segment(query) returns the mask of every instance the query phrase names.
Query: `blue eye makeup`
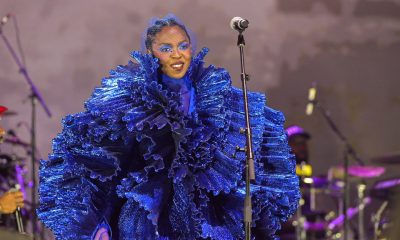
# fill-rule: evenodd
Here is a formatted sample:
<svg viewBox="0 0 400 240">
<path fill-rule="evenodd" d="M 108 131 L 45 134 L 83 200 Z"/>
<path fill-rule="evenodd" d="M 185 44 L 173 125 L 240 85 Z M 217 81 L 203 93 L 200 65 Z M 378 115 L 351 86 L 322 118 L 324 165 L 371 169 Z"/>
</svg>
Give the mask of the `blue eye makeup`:
<svg viewBox="0 0 400 240">
<path fill-rule="evenodd" d="M 172 47 L 169 45 L 162 45 L 159 49 L 159 51 L 164 52 L 172 52 Z"/>
<path fill-rule="evenodd" d="M 173 47 L 169 44 L 163 44 L 159 47 L 159 51 L 165 53 L 171 52 L 173 51 Z M 178 45 L 178 49 L 182 51 L 185 50 L 187 50 L 190 46 L 191 45 L 187 42 L 183 42 Z"/>
<path fill-rule="evenodd" d="M 190 44 L 188 42 L 184 42 L 180 44 L 179 47 L 180 50 L 185 50 L 189 48 Z"/>
</svg>

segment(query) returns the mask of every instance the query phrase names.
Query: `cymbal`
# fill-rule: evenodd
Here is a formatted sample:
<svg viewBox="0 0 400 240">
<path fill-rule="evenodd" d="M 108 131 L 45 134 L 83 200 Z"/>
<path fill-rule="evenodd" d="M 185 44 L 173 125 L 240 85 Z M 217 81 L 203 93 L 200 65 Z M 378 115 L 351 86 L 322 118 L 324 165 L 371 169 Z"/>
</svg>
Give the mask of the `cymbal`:
<svg viewBox="0 0 400 240">
<path fill-rule="evenodd" d="M 383 167 L 371 166 L 360 166 L 354 165 L 356 166 L 350 166 L 348 170 L 349 175 L 362 178 L 372 178 L 381 176 L 385 171 L 385 168 Z"/>
<path fill-rule="evenodd" d="M 348 175 L 353 177 L 362 178 L 373 178 L 381 176 L 385 171 L 385 167 L 371 166 L 367 166 L 353 165 L 348 167 Z M 344 167 L 342 166 L 335 166 L 329 170 L 329 174 L 331 179 L 343 179 L 344 177 Z"/>
<path fill-rule="evenodd" d="M 383 180 L 376 182 L 374 186 L 374 189 L 388 189 L 393 187 L 400 186 L 400 177 L 396 178 L 395 178 Z"/>
<path fill-rule="evenodd" d="M 400 164 L 400 152 L 394 152 L 396 153 L 392 153 L 382 156 L 375 157 L 370 160 L 373 162 L 379 164 L 390 164 L 388 165 L 395 164 Z"/>
<path fill-rule="evenodd" d="M 396 178 L 387 179 L 378 181 L 375 183 L 371 191 L 371 196 L 375 197 L 376 198 L 387 200 L 391 197 L 395 196 L 396 194 L 395 193 L 400 191 L 400 177 L 396 177 Z"/>
</svg>

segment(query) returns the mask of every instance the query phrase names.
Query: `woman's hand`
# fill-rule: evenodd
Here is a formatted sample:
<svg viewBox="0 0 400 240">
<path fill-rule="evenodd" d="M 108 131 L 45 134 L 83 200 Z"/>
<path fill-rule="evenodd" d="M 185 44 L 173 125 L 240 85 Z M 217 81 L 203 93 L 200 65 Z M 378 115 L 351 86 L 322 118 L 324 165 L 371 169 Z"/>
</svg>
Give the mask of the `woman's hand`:
<svg viewBox="0 0 400 240">
<path fill-rule="evenodd" d="M 9 214 L 15 212 L 15 211 L 17 208 L 18 207 L 22 208 L 24 205 L 23 193 L 20 191 L 16 191 L 14 192 L 7 192 L 1 196 L 0 197 L 0 213 L 5 214 Z"/>
<path fill-rule="evenodd" d="M 97 231 L 97 232 L 93 240 L 110 240 L 109 233 L 108 235 L 108 230 L 106 228 L 102 227 Z"/>
</svg>

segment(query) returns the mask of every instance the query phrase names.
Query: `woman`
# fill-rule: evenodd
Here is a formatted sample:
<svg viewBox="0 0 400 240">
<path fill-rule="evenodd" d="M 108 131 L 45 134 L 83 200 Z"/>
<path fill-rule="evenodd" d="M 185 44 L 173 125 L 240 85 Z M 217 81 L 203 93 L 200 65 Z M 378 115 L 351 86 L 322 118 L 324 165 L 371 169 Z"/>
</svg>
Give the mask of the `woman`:
<svg viewBox="0 0 400 240">
<path fill-rule="evenodd" d="M 130 62 L 110 72 L 110 77 L 103 79 L 102 86 L 96 89 L 85 105 L 86 111 L 65 117 L 63 131 L 54 139 L 53 148 L 49 161 L 42 161 L 40 172 L 40 199 L 39 218 L 61 239 L 108 239 L 112 234 L 112 239 L 240 239 L 245 236 L 242 225 L 244 192 L 243 169 L 245 158 L 243 153 L 235 153 L 236 145 L 245 146 L 245 136 L 238 131 L 245 125 L 241 90 L 232 87 L 229 74 L 223 69 L 212 66 L 204 67 L 203 59 L 208 50 L 204 49 L 193 58 L 193 41 L 184 25 L 170 15 L 152 22 L 145 35 L 146 55 L 133 51 L 132 56 L 137 63 Z M 253 205 L 253 235 L 258 239 L 274 238 L 280 222 L 285 220 L 295 211 L 299 197 L 298 181 L 294 171 L 293 157 L 290 153 L 283 127 L 284 118 L 282 114 L 265 106 L 265 96 L 258 93 L 249 93 L 249 101 L 252 123 L 257 181 L 252 185 Z"/>
</svg>

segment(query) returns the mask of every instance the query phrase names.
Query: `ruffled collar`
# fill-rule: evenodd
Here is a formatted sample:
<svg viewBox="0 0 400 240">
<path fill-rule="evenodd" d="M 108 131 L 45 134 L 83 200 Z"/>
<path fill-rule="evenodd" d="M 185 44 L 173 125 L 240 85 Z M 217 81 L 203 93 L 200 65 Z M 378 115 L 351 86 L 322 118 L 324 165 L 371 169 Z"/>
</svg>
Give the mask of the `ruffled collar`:
<svg viewBox="0 0 400 240">
<path fill-rule="evenodd" d="M 165 74 L 162 74 L 162 82 L 169 88 L 174 91 L 181 91 L 181 93 L 185 93 L 191 89 L 192 87 L 192 85 L 188 75 L 186 75 L 182 78 L 178 79 L 172 78 Z"/>
</svg>

